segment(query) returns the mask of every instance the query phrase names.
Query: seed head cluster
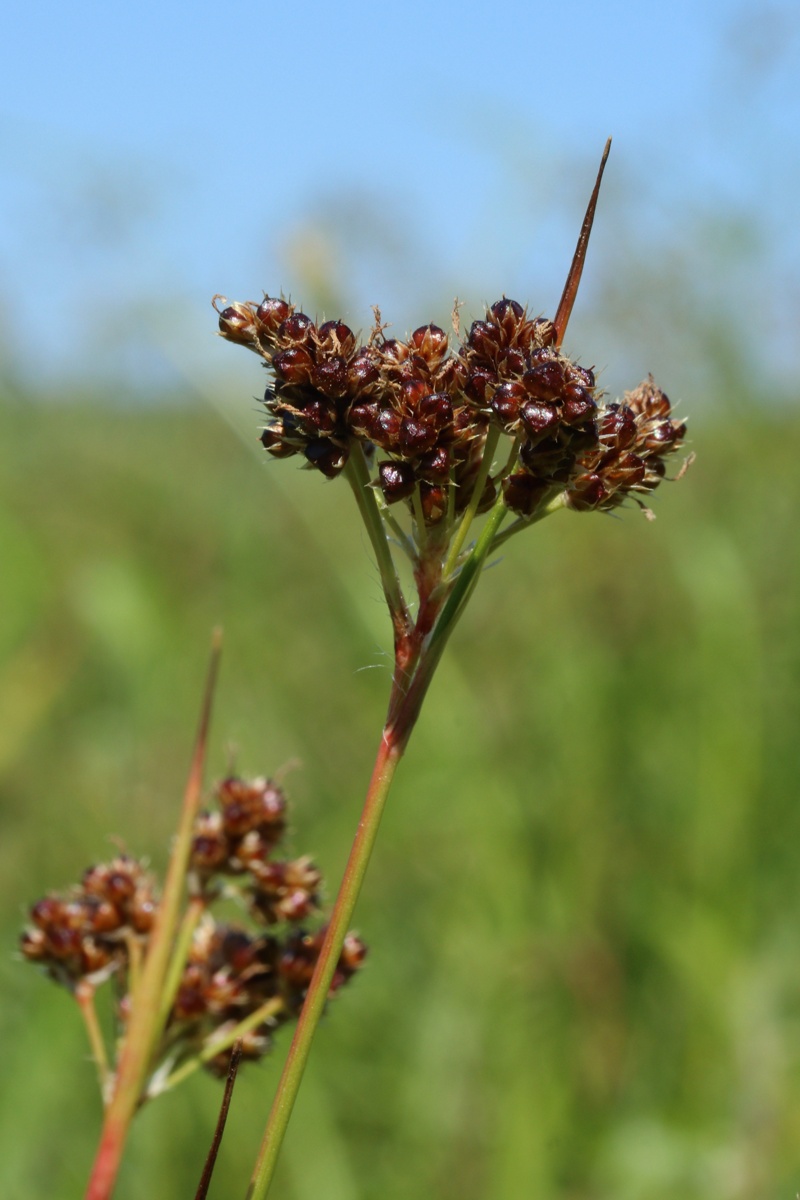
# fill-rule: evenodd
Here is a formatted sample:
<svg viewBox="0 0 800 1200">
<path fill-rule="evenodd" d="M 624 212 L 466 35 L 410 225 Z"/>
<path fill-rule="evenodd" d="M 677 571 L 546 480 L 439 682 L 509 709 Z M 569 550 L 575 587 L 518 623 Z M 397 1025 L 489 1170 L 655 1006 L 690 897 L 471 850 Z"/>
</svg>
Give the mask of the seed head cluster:
<svg viewBox="0 0 800 1200">
<path fill-rule="evenodd" d="M 560 492 L 566 505 L 578 511 L 614 509 L 629 495 L 651 492 L 665 476 L 665 456 L 680 446 L 687 427 L 672 418 L 669 400 L 650 380 L 611 405 L 598 395 L 594 373 L 562 354 L 553 322 L 542 317 L 530 318 L 521 304 L 505 297 L 489 307 L 453 351 L 447 334 L 435 324 L 419 326 L 405 341 L 385 338 L 379 315 L 365 345 L 341 319 L 317 324 L 285 299 L 266 296 L 261 303 L 217 300 L 221 335 L 260 354 L 272 376 L 264 398 L 269 420 L 260 437 L 267 452 L 277 459 L 301 454 L 308 465 L 331 479 L 344 469 L 355 442 L 361 442 L 376 459 L 374 482 L 388 504 L 409 500 L 417 492 L 426 524 L 434 527 L 450 511 L 460 513 L 469 503 L 492 427 L 511 439 L 512 452 L 488 472 L 477 511 L 491 507 L 500 488 L 507 509 L 527 519 Z"/>
<path fill-rule="evenodd" d="M 63 895 L 50 894 L 37 901 L 30 910 L 31 926 L 22 933 L 21 948 L 25 957 L 44 966 L 53 978 L 71 989 L 82 979 L 98 984 L 114 973 L 124 973 L 135 943 L 144 947 L 152 927 L 158 903 L 154 882 L 140 862 L 126 855 L 119 855 L 110 862 L 93 866 L 85 871 L 79 884 Z"/>
<path fill-rule="evenodd" d="M 181 976 L 164 1036 L 171 1064 L 203 1050 L 258 1010 L 265 1008 L 264 1020 L 243 1035 L 243 1056 L 257 1059 L 269 1048 L 273 1031 L 299 1013 L 322 945 L 326 926 L 319 924 L 322 875 L 309 858 L 287 859 L 275 856 L 285 833 L 287 802 L 283 790 L 269 779 L 245 780 L 232 775 L 214 789 L 218 806 L 197 816 L 191 852 L 190 892 L 203 909 Z M 109 978 L 114 981 L 118 1022 L 123 1029 L 128 1011 L 132 963 L 142 960 L 158 910 L 159 895 L 155 882 L 142 863 L 124 854 L 88 869 L 79 883 L 63 895 L 48 894 L 30 908 L 30 926 L 22 933 L 21 948 L 25 958 L 44 967 L 51 977 L 73 991 L 82 983 L 95 987 Z M 360 967 L 366 954 L 365 944 L 352 933 L 347 937 L 330 990 L 332 996 Z M 249 926 L 217 920 L 210 909 L 221 899 L 236 902 L 250 913 Z M 224 1074 L 229 1064 L 228 1049 L 204 1063 L 210 1071 Z"/>
</svg>

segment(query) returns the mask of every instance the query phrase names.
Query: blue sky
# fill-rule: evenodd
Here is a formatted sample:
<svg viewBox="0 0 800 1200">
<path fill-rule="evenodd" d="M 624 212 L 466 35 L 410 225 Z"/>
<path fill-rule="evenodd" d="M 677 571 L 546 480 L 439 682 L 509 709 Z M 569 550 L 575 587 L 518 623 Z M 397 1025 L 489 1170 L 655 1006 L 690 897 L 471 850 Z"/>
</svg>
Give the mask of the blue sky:
<svg viewBox="0 0 800 1200">
<path fill-rule="evenodd" d="M 5 347 L 15 371 L 35 380 L 73 379 L 90 372 L 167 380 L 176 356 L 163 353 L 167 342 L 212 373 L 227 368 L 207 304 L 214 291 L 241 299 L 283 289 L 302 301 L 302 285 L 334 294 L 354 326 L 367 325 L 375 300 L 399 329 L 447 314 L 456 291 L 473 308 L 506 292 L 546 312 L 555 306 L 604 139 L 612 133 L 614 144 L 575 330 L 597 308 L 617 275 L 646 257 L 650 244 L 668 265 L 680 258 L 692 292 L 692 261 L 696 258 L 698 293 L 750 314 L 769 356 L 794 357 L 800 304 L 800 243 L 796 214 L 800 167 L 800 14 L 794 5 L 725 2 L 653 4 L 563 2 L 559 5 L 418 2 L 237 6 L 204 3 L 119 6 L 78 1 L 69 6 L 47 3 L 15 7 L 4 28 L 0 185 L 0 271 Z"/>
</svg>

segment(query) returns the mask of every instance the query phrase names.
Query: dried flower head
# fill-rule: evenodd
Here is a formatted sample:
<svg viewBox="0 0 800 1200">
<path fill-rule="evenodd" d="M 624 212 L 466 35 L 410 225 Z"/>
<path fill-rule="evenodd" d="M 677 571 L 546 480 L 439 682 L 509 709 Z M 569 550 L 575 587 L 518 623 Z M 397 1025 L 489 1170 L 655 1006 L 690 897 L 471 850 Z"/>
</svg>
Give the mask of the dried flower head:
<svg viewBox="0 0 800 1200">
<path fill-rule="evenodd" d="M 122 854 L 110 862 L 89 868 L 80 882 L 63 895 L 49 894 L 33 905 L 30 911 L 31 925 L 22 935 L 21 950 L 26 958 L 43 966 L 51 977 L 72 990 L 83 979 L 96 985 L 127 966 L 132 942 L 144 943 L 152 927 L 157 901 L 154 884 L 141 863 Z"/>
<path fill-rule="evenodd" d="M 531 317 L 521 303 L 505 296 L 488 308 L 453 351 L 447 334 L 434 324 L 421 325 L 405 340 L 386 338 L 379 312 L 365 345 L 341 319 L 319 325 L 283 298 L 231 303 L 215 296 L 221 336 L 259 353 L 272 377 L 264 396 L 268 419 L 260 440 L 274 458 L 302 455 L 307 465 L 331 479 L 342 472 L 359 445 L 374 465 L 371 480 L 388 506 L 404 503 L 414 516 L 413 537 L 418 547 L 435 527 L 438 542 L 447 543 L 454 521 L 469 508 L 480 514 L 498 501 L 525 524 L 559 506 L 581 511 L 618 507 L 628 495 L 652 491 L 665 475 L 664 457 L 681 446 L 686 426 L 671 419 L 669 400 L 649 380 L 617 402 L 607 403 L 598 395 L 594 372 L 566 356 L 560 348 L 579 282 L 606 157 L 607 147 L 556 318 Z M 496 457 L 498 435 L 509 439 L 507 454 Z"/>
<path fill-rule="evenodd" d="M 231 1041 L 241 1035 L 243 1057 L 257 1059 L 270 1049 L 272 1032 L 297 1015 L 322 943 L 325 929 L 308 931 L 305 924 L 319 915 L 322 875 L 307 855 L 293 860 L 275 857 L 286 828 L 287 797 L 277 784 L 262 777 L 248 781 L 231 775 L 214 788 L 218 809 L 201 813 L 195 823 L 191 854 L 192 896 L 200 919 L 193 932 L 165 1026 L 160 1070 L 154 1063 L 155 1079 L 193 1056 L 214 1074 L 226 1073 Z M 143 864 L 124 854 L 109 862 L 89 867 L 78 884 L 62 895 L 48 894 L 30 908 L 30 925 L 21 936 L 22 954 L 76 994 L 114 977 L 117 1019 L 122 1033 L 130 1013 L 130 976 L 146 954 L 161 897 Z M 367 953 L 364 944 L 351 933 L 330 994 L 351 977 Z M 252 918 L 252 927 L 217 921 L 211 908 L 221 897 L 238 900 Z M 263 1019 L 240 1030 L 239 1025 L 258 1014 Z M 264 926 L 274 927 L 278 932 L 266 934 Z"/>
</svg>

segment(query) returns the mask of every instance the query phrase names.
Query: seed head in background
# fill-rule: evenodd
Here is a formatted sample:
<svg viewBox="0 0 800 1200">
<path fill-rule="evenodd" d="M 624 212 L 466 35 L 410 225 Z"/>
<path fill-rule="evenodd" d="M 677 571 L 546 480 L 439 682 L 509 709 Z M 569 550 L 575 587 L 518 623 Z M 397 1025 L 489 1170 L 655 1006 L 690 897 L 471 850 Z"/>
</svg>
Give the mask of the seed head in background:
<svg viewBox="0 0 800 1200">
<path fill-rule="evenodd" d="M 309 857 L 290 859 L 278 856 L 286 825 L 287 800 L 282 788 L 270 779 L 229 777 L 216 785 L 216 808 L 200 813 L 195 820 L 190 859 L 187 957 L 176 980 L 160 1046 L 155 1053 L 146 1097 L 168 1089 L 200 1065 L 218 1076 L 226 1074 L 233 1042 L 241 1039 L 243 1059 L 259 1059 L 271 1048 L 274 1031 L 294 1018 L 302 1005 L 325 932 L 320 924 L 322 876 Z M 141 862 L 123 853 L 110 862 L 92 866 L 69 892 L 44 896 L 30 910 L 31 923 L 21 937 L 21 953 L 84 1002 L 109 980 L 113 989 L 117 1039 L 124 1038 L 132 988 L 159 913 L 160 895 L 155 880 Z M 330 991 L 331 996 L 349 980 L 364 960 L 367 948 L 352 932 L 347 938 Z M 218 920 L 212 912 L 216 901 L 236 901 L 250 919 L 239 923 Z"/>
</svg>

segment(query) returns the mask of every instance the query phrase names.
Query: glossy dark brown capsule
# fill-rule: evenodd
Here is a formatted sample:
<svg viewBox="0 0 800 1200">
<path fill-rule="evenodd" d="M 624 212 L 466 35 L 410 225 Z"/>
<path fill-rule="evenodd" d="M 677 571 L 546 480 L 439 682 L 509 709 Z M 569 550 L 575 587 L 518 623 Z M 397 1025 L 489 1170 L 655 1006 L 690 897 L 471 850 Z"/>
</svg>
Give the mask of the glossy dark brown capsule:
<svg viewBox="0 0 800 1200">
<path fill-rule="evenodd" d="M 284 321 L 289 317 L 291 310 L 290 305 L 284 299 L 265 296 L 263 300 L 256 311 L 256 323 L 259 328 L 269 335 L 273 335 Z"/>
<path fill-rule="evenodd" d="M 378 473 L 381 489 L 388 504 L 392 504 L 409 497 L 413 492 L 416 485 L 416 477 L 413 467 L 408 463 L 385 461 L 378 464 Z"/>
<path fill-rule="evenodd" d="M 282 322 L 277 332 L 277 338 L 280 344 L 303 343 L 311 343 L 315 330 L 310 317 L 301 312 L 294 312 Z"/>
</svg>

